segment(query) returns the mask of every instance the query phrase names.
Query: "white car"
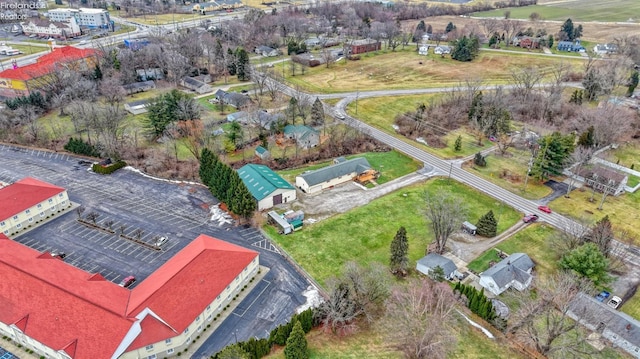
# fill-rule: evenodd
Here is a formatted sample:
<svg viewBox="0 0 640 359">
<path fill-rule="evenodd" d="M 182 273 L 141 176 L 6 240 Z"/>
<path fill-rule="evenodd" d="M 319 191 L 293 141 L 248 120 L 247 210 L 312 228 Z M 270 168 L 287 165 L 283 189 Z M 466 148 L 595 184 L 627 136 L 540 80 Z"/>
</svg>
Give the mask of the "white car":
<svg viewBox="0 0 640 359">
<path fill-rule="evenodd" d="M 159 238 L 158 238 L 155 243 L 155 246 L 158 247 L 162 246 L 168 239 L 167 237 L 163 236 Z"/>
<path fill-rule="evenodd" d="M 87 41 L 85 40 L 83 40 L 79 42 L 78 45 L 83 45 L 87 44 Z"/>
<path fill-rule="evenodd" d="M 621 298 L 617 296 L 613 296 L 607 303 L 607 305 L 608 305 L 614 309 L 617 309 L 620 305 L 622 301 L 622 299 Z"/>
</svg>

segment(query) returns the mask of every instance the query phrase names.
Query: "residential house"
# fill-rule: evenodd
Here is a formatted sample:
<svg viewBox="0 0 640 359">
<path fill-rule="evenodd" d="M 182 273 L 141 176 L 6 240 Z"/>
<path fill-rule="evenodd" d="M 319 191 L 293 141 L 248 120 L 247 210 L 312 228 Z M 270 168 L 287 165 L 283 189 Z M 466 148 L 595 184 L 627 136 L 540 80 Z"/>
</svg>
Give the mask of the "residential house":
<svg viewBox="0 0 640 359">
<path fill-rule="evenodd" d="M 463 275 L 457 271 L 457 267 L 454 262 L 450 259 L 438 254 L 434 253 L 430 253 L 418 260 L 416 266 L 416 270 L 423 274 L 428 275 L 437 267 L 439 267 L 443 270 L 444 276 L 447 280 L 453 280 L 454 278 L 458 278 Z"/>
<path fill-rule="evenodd" d="M 271 57 L 278 56 L 279 52 L 277 49 L 272 48 L 268 46 L 257 46 L 254 51 L 255 53 L 264 57 Z"/>
<path fill-rule="evenodd" d="M 138 69 L 136 70 L 137 80 L 142 82 L 152 80 L 159 80 L 164 79 L 165 75 L 163 70 L 160 68 L 146 68 L 144 69 Z"/>
<path fill-rule="evenodd" d="M 479 284 L 493 294 L 498 295 L 512 287 L 520 291 L 524 290 L 530 285 L 533 278 L 531 274 L 534 264 L 527 254 L 521 253 L 514 253 L 493 266 L 480 275 Z"/>
<path fill-rule="evenodd" d="M 583 168 L 578 174 L 578 176 L 582 177 L 585 184 L 590 187 L 600 192 L 604 192 L 605 190 L 610 194 L 617 196 L 625 192 L 625 188 L 628 181 L 628 176 L 625 174 L 608 167 L 597 164 L 592 166 Z"/>
<path fill-rule="evenodd" d="M 196 92 L 196 93 L 201 94 L 207 93 L 213 91 L 212 87 L 205 82 L 201 80 L 194 77 L 185 77 L 181 79 L 180 84 L 182 86 Z"/>
<path fill-rule="evenodd" d="M 231 113 L 226 116 L 227 121 L 230 122 L 240 122 L 244 124 L 246 124 L 248 119 L 248 113 L 244 111 L 241 111 L 237 112 Z"/>
<path fill-rule="evenodd" d="M 302 125 L 287 125 L 284 129 L 284 135 L 286 138 L 293 139 L 296 141 L 297 146 L 303 149 L 307 149 L 312 147 L 316 147 L 320 142 L 320 132 L 308 126 Z"/>
<path fill-rule="evenodd" d="M 598 334 L 610 342 L 616 347 L 621 348 L 635 358 L 640 358 L 640 322 L 627 314 L 609 307 L 606 303 L 599 302 L 595 298 L 583 293 L 579 293 L 570 304 L 567 315 L 590 330 Z"/>
<path fill-rule="evenodd" d="M 12 236 L 61 211 L 65 210 L 71 206 L 68 196 L 67 191 L 63 188 L 33 178 L 27 177 L 7 186 L 0 188 L 0 232 L 7 236 Z"/>
<path fill-rule="evenodd" d="M 452 50 L 453 49 L 449 46 L 445 45 L 438 45 L 440 46 L 436 46 L 434 50 L 434 54 L 441 55 L 450 54 Z"/>
<path fill-rule="evenodd" d="M 192 6 L 192 11 L 197 12 L 204 15 L 210 12 L 216 11 L 227 10 L 231 10 L 243 7 L 245 5 L 239 0 L 219 0 L 203 3 L 199 3 Z"/>
<path fill-rule="evenodd" d="M 360 40 L 353 40 L 347 43 L 348 49 L 350 55 L 355 55 L 370 52 L 377 51 L 381 49 L 381 42 L 373 39 L 362 39 Z"/>
<path fill-rule="evenodd" d="M 281 113 L 269 113 L 263 110 L 264 111 L 257 111 L 257 118 L 255 122 L 257 125 L 266 130 L 271 130 L 273 125 L 278 122 L 284 120 L 285 116 Z"/>
<path fill-rule="evenodd" d="M 257 146 L 254 153 L 255 153 L 256 156 L 262 160 L 268 160 L 270 157 L 270 152 L 265 148 L 261 146 Z"/>
<path fill-rule="evenodd" d="M 53 257 L 48 253 L 42 253 L 0 235 L 0 271 L 2 278 L 0 321 L 0 334 L 11 338 L 21 346 L 33 350 L 36 356 L 61 359 L 117 358 L 121 359 L 171 357 L 190 347 L 192 343 L 224 308 L 233 303 L 233 299 L 257 274 L 259 267 L 259 256 L 257 252 L 201 234 L 154 272 L 132 289 L 125 288 L 107 280 L 99 273 L 88 273 Z"/>
<path fill-rule="evenodd" d="M 147 100 L 142 100 L 134 101 L 127 103 L 124 105 L 124 109 L 134 115 L 142 114 L 148 112 L 147 106 L 150 104 L 150 99 L 145 99 Z"/>
<path fill-rule="evenodd" d="M 540 47 L 540 38 L 533 37 L 527 36 L 523 36 L 525 37 L 520 37 L 518 42 L 518 46 L 522 48 L 535 49 L 539 49 Z"/>
<path fill-rule="evenodd" d="M 574 41 L 576 42 L 566 41 L 559 41 L 557 45 L 557 50 L 559 51 L 572 52 L 584 52 L 585 48 L 581 45 L 579 40 Z"/>
<path fill-rule="evenodd" d="M 423 45 L 420 45 L 418 53 L 420 54 L 418 55 L 428 55 L 428 51 L 430 46 L 426 44 L 421 44 Z"/>
<path fill-rule="evenodd" d="M 241 93 L 227 92 L 219 88 L 215 93 L 216 99 L 218 102 L 222 101 L 224 104 L 232 106 L 238 109 L 240 109 L 248 105 L 252 101 L 249 97 Z"/>
<path fill-rule="evenodd" d="M 307 48 L 311 48 L 322 45 L 322 40 L 316 37 L 312 37 L 314 38 L 309 38 L 304 40 L 304 42 Z"/>
<path fill-rule="evenodd" d="M 20 67 L 11 68 L 0 72 L 0 97 L 14 98 L 21 96 L 27 96 L 32 92 L 39 89 L 46 83 L 46 79 L 53 73 L 61 69 L 68 69 L 74 71 L 85 71 L 93 68 L 97 62 L 96 53 L 94 49 L 81 49 L 70 46 L 56 47 L 50 52 L 38 58 L 36 63 L 31 64 Z"/>
<path fill-rule="evenodd" d="M 73 18 L 80 26 L 85 26 L 89 28 L 108 28 L 113 25 L 107 10 L 96 8 L 81 8 L 77 9 L 69 8 L 58 8 L 49 10 L 46 14 L 50 20 L 61 22 L 68 21 Z"/>
<path fill-rule="evenodd" d="M 593 51 L 598 55 L 602 56 L 616 53 L 618 51 L 618 47 L 616 44 L 608 43 L 606 44 L 598 44 L 594 46 Z"/>
<path fill-rule="evenodd" d="M 254 164 L 248 164 L 237 170 L 239 176 L 256 201 L 258 210 L 262 210 L 271 208 L 276 205 L 290 202 L 296 200 L 296 189 L 279 175 L 266 166 Z"/>
<path fill-rule="evenodd" d="M 156 87 L 155 83 L 152 79 L 147 81 L 140 82 L 136 82 L 129 84 L 123 85 L 122 87 L 127 94 L 129 95 L 137 93 L 143 92 L 157 88 Z"/>
<path fill-rule="evenodd" d="M 296 186 L 306 193 L 310 194 L 319 192 L 325 189 L 331 188 L 346 182 L 350 182 L 359 175 L 373 169 L 365 157 L 359 157 L 340 162 L 335 164 L 312 171 L 308 171 L 296 177 Z"/>
<path fill-rule="evenodd" d="M 24 34 L 28 36 L 35 35 L 42 37 L 64 39 L 76 37 L 81 35 L 81 31 L 80 27 L 74 18 L 72 18 L 67 21 L 62 22 L 58 21 L 52 21 L 45 19 L 33 18 L 28 21 L 20 23 L 23 29 Z"/>
</svg>

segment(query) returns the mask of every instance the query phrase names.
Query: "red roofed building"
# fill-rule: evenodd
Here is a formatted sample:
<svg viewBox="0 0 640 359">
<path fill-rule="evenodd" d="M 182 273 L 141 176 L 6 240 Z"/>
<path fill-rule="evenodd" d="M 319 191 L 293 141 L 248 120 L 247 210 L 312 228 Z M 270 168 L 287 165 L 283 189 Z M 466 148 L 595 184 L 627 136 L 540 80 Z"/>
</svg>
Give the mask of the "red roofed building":
<svg viewBox="0 0 640 359">
<path fill-rule="evenodd" d="M 63 68 L 67 68 L 74 71 L 81 71 L 88 70 L 94 67 L 97 62 L 97 58 L 95 50 L 91 49 L 81 49 L 70 46 L 61 47 L 55 48 L 50 52 L 38 58 L 36 63 L 14 69 L 10 68 L 0 72 L 0 96 L 10 98 L 29 95 L 31 92 L 40 88 L 46 80 L 46 76 L 54 72 Z"/>
<path fill-rule="evenodd" d="M 131 291 L 106 280 L 99 274 L 91 275 L 47 254 L 42 254 L 0 235 L 0 274 L 0 332 L 27 347 L 48 358 L 72 359 L 95 358 L 161 358 L 173 356 L 190 345 L 193 340 L 251 279 L 258 271 L 259 253 L 202 234 L 155 272 Z"/>
<path fill-rule="evenodd" d="M 67 193 L 65 189 L 36 179 L 28 177 L 0 189 L 0 232 L 7 236 L 11 236 L 18 233 L 23 230 L 60 212 L 71 206 Z"/>
</svg>

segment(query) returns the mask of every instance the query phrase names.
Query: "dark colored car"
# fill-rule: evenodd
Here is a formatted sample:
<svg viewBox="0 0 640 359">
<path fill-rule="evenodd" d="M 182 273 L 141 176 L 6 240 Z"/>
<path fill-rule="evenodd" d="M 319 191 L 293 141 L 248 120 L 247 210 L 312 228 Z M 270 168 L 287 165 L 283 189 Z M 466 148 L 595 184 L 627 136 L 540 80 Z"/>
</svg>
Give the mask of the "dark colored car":
<svg viewBox="0 0 640 359">
<path fill-rule="evenodd" d="M 538 220 L 539 216 L 535 214 L 529 214 L 523 218 L 523 222 L 526 223 L 530 223 L 534 222 Z"/>
<path fill-rule="evenodd" d="M 552 211 L 548 206 L 544 206 L 542 205 L 538 207 L 539 210 L 546 213 L 552 213 Z"/>
<path fill-rule="evenodd" d="M 608 297 L 609 299 L 610 293 L 606 291 L 602 291 L 596 296 L 596 300 L 597 300 L 604 303 L 605 302 Z"/>
<path fill-rule="evenodd" d="M 126 277 L 118 284 L 122 287 L 127 288 L 133 284 L 136 280 L 134 276 L 130 276 Z"/>
</svg>

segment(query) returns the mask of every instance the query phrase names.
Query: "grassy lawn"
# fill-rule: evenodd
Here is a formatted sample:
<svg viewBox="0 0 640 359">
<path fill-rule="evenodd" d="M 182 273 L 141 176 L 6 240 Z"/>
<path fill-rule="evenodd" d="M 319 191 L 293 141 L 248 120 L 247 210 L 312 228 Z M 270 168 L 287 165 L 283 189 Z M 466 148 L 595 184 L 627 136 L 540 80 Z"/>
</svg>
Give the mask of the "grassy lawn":
<svg viewBox="0 0 640 359">
<path fill-rule="evenodd" d="M 28 55 L 42 52 L 49 51 L 49 47 L 36 46 L 24 45 L 8 44 L 14 49 L 23 52 L 23 54 L 19 56 L 25 55 Z"/>
<path fill-rule="evenodd" d="M 640 178 L 637 177 L 632 175 L 629 175 L 628 178 L 627 186 L 632 187 L 634 187 L 640 183 Z"/>
<path fill-rule="evenodd" d="M 511 18 L 524 19 L 528 19 L 531 13 L 536 12 L 540 15 L 543 20 L 557 20 L 562 21 L 571 18 L 574 22 L 579 21 L 592 21 L 619 22 L 626 21 L 630 18 L 636 19 L 640 10 L 640 2 L 633 0 L 582 0 L 578 1 L 559 2 L 547 5 L 539 5 L 523 7 L 507 8 L 490 11 L 474 13 L 473 16 L 486 17 L 499 17 L 503 18 L 505 11 L 511 11 Z"/>
<path fill-rule="evenodd" d="M 488 269 L 490 262 L 498 262 L 502 259 L 498 256 L 498 250 L 502 251 L 508 254 L 522 252 L 528 254 L 536 264 L 535 270 L 537 274 L 544 276 L 549 275 L 558 270 L 556 256 L 551 244 L 552 239 L 559 234 L 553 227 L 542 224 L 534 224 L 528 226 L 497 245 L 496 247 L 489 250 L 473 261 L 468 264 L 468 268 L 476 273 L 480 273 Z"/>
<path fill-rule="evenodd" d="M 542 198 L 552 193 L 552 189 L 543 184 L 531 179 L 528 181 L 526 191 L 523 191 L 524 187 L 524 179 L 526 175 L 528 162 L 530 158 L 529 152 L 522 150 L 510 149 L 507 156 L 502 156 L 494 152 L 487 156 L 487 167 L 482 167 L 476 166 L 471 162 L 464 165 L 465 169 L 472 173 L 480 176 L 512 192 L 529 199 L 537 199 Z"/>
<path fill-rule="evenodd" d="M 425 248 L 432 240 L 433 236 L 421 211 L 424 206 L 424 193 L 450 192 L 464 199 L 469 209 L 469 221 L 474 223 L 489 210 L 500 206 L 494 200 L 462 184 L 444 179 L 434 179 L 424 184 L 407 187 L 371 202 L 367 205 L 333 217 L 308 227 L 299 232 L 286 236 L 279 235 L 272 226 L 264 227 L 270 236 L 279 244 L 316 279 L 322 284 L 329 278 L 338 275 L 347 261 L 355 260 L 364 265 L 373 262 L 388 264 L 389 248 L 390 242 L 400 226 L 404 226 L 407 230 L 409 242 L 409 258 L 413 266 L 416 260 L 424 256 Z M 520 219 L 520 214 L 507 206 L 501 210 L 501 217 L 497 230 L 501 232 L 510 227 Z"/>
<path fill-rule="evenodd" d="M 358 101 L 358 113 L 355 112 L 355 102 L 351 102 L 347 108 L 347 112 L 361 120 L 406 142 L 444 158 L 456 158 L 468 156 L 487 148 L 492 144 L 485 140 L 482 147 L 478 146 L 472 135 L 468 133 L 463 129 L 458 129 L 447 134 L 444 139 L 448 145 L 443 148 L 439 148 L 431 147 L 407 138 L 396 133 L 392 126 L 397 115 L 409 111 L 414 111 L 418 105 L 432 101 L 437 101 L 443 94 L 428 94 L 426 95 L 394 96 L 374 98 L 366 98 Z M 462 135 L 462 149 L 459 153 L 454 151 L 453 146 L 458 135 Z"/>
<path fill-rule="evenodd" d="M 380 171 L 381 175 L 376 182 L 382 184 L 416 171 L 420 167 L 420 163 L 405 155 L 399 152 L 394 150 L 387 152 L 372 152 L 361 154 L 346 156 L 349 159 L 358 157 L 362 157 L 366 158 L 373 168 Z M 281 171 L 277 171 L 284 178 L 291 183 L 295 183 L 295 177 L 306 171 L 318 169 L 332 164 L 331 160 L 300 168 Z"/>
<path fill-rule="evenodd" d="M 636 142 L 629 142 L 618 146 L 618 148 L 609 150 L 600 154 L 599 157 L 614 163 L 617 163 L 622 166 L 629 168 L 633 165 L 635 170 L 635 165 L 640 163 L 640 144 Z M 640 165 L 638 169 L 640 171 Z"/>
<path fill-rule="evenodd" d="M 431 56 L 422 56 L 417 54 L 412 46 L 394 52 L 383 50 L 373 53 L 363 54 L 360 61 L 339 62 L 328 68 L 321 66 L 308 69 L 304 76 L 297 72 L 296 76 L 291 76 L 290 66 L 281 64 L 275 65 L 276 71 L 282 71 L 281 67 L 285 66 L 286 79 L 293 87 L 300 86 L 303 90 L 316 93 L 329 93 L 362 90 L 384 90 L 418 88 L 431 88 L 456 86 L 465 81 L 470 74 L 479 74 L 487 84 L 506 84 L 511 80 L 510 69 L 528 66 L 539 66 L 543 73 L 549 74 L 552 67 L 560 60 L 549 57 L 531 56 L 524 54 L 482 51 L 477 59 L 471 62 L 458 62 L 447 57 Z M 573 66 L 581 66 L 583 61 L 562 59 L 566 63 Z"/>
<path fill-rule="evenodd" d="M 139 16 L 131 17 L 127 16 L 125 11 L 110 10 L 111 15 L 122 17 L 128 20 L 149 25 L 163 25 L 176 23 L 177 24 L 188 21 L 196 20 L 211 19 L 215 17 L 214 14 L 202 16 L 196 13 L 175 13 L 151 15 Z"/>
<path fill-rule="evenodd" d="M 640 293 L 636 292 L 636 294 L 628 300 L 624 302 L 620 310 L 636 319 L 640 319 Z"/>
<path fill-rule="evenodd" d="M 571 193 L 570 198 L 561 197 L 553 201 L 551 204 L 552 209 L 562 214 L 578 219 L 583 219 L 592 224 L 607 214 L 616 230 L 628 231 L 635 240 L 636 245 L 640 243 L 640 229 L 636 224 L 640 218 L 640 212 L 637 210 L 640 205 L 640 191 L 633 193 L 625 193 L 617 197 L 613 196 L 607 196 L 602 211 L 597 209 L 600 203 L 602 197 L 602 193 L 595 193 L 594 202 L 589 201 L 592 195 L 592 191 L 588 188 L 584 188 L 584 190 L 576 190 Z"/>
</svg>

